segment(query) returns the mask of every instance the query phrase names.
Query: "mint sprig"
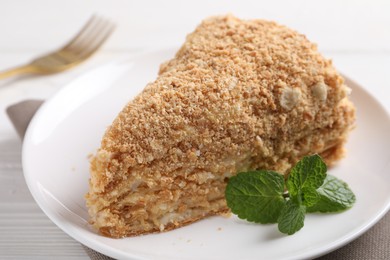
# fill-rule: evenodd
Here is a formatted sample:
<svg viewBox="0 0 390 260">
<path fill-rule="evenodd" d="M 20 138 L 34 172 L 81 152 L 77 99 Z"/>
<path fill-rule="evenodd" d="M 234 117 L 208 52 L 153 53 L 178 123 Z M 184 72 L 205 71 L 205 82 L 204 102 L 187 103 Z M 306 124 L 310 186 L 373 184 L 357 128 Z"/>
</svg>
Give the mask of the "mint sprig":
<svg viewBox="0 0 390 260">
<path fill-rule="evenodd" d="M 301 204 L 297 203 L 296 203 L 292 200 L 288 200 L 285 204 L 285 206 L 280 215 L 277 221 L 279 231 L 286 234 L 291 235 L 302 228 L 304 226 L 304 222 L 306 210 L 306 207 Z"/>
<path fill-rule="evenodd" d="M 270 171 L 251 171 L 253 172 L 240 173 L 229 180 L 229 184 L 226 189 L 226 199 L 229 208 L 238 215 L 239 218 L 249 220 L 247 221 L 265 224 L 276 222 L 285 204 L 283 196 L 284 188 L 284 177 L 278 173 Z"/>
<path fill-rule="evenodd" d="M 297 196 L 302 193 L 302 189 L 317 189 L 322 185 L 324 180 L 326 176 L 327 168 L 325 163 L 324 163 L 319 155 L 314 155 L 310 156 L 306 156 L 295 165 L 291 170 L 286 184 L 289 192 L 291 196 Z"/>
<path fill-rule="evenodd" d="M 307 208 L 307 212 L 320 212 L 324 213 L 339 212 L 351 208 L 356 200 L 354 193 L 349 189 L 348 185 L 344 182 L 331 175 L 327 175 L 325 180 L 323 184 L 317 191 L 319 195 L 319 199 L 316 204 L 312 206 Z"/>
<path fill-rule="evenodd" d="M 342 211 L 351 208 L 356 199 L 355 196 L 346 183 L 326 173 L 327 169 L 326 165 L 318 154 L 305 157 L 292 168 L 287 181 L 285 181 L 283 175 L 272 171 L 263 170 L 240 173 L 235 176 L 230 178 L 226 188 L 225 195 L 228 206 L 234 214 L 237 214 L 239 218 L 252 222 L 265 224 L 270 223 L 278 223 L 278 227 L 281 232 L 290 235 L 300 230 L 304 225 L 305 214 L 312 212 L 321 212 L 325 213 Z"/>
</svg>

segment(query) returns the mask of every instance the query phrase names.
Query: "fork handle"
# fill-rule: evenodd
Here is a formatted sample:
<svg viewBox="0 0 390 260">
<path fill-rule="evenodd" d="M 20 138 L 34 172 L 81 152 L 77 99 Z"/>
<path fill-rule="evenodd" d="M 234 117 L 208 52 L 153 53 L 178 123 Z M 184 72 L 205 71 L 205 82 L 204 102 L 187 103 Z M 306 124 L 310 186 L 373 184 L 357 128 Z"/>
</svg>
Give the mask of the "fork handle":
<svg viewBox="0 0 390 260">
<path fill-rule="evenodd" d="M 0 72 L 0 79 L 2 79 L 10 77 L 17 75 L 34 73 L 36 71 L 34 67 L 32 65 L 28 64 L 26 65 L 17 67 L 3 71 Z"/>
</svg>

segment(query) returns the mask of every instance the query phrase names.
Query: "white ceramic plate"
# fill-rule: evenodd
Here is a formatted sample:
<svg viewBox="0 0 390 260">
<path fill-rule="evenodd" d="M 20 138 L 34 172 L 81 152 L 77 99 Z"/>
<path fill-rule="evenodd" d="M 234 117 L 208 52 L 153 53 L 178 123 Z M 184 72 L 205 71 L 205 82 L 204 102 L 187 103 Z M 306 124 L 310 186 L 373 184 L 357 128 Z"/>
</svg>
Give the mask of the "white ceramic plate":
<svg viewBox="0 0 390 260">
<path fill-rule="evenodd" d="M 25 138 L 23 149 L 23 167 L 28 186 L 37 203 L 53 222 L 72 237 L 89 247 L 114 258 L 146 259 L 300 259 L 316 257 L 331 251 L 349 242 L 363 233 L 380 219 L 390 207 L 390 152 L 390 117 L 381 106 L 363 89 L 354 83 L 348 83 L 353 90 L 352 99 L 357 107 L 357 127 L 352 133 L 347 144 L 348 154 L 337 167 L 331 168 L 330 173 L 339 177 L 348 183 L 357 196 L 357 202 L 353 208 L 341 214 L 311 214 L 307 216 L 304 228 L 293 236 L 287 236 L 279 233 L 275 225 L 258 225 L 247 223 L 236 218 L 212 217 L 170 232 L 122 239 L 111 239 L 99 235 L 88 225 L 88 216 L 84 198 L 88 188 L 88 156 L 97 149 L 104 131 L 124 105 L 156 77 L 159 64 L 173 56 L 173 49 L 140 55 L 130 61 L 112 63 L 94 70 L 77 79 L 65 87 L 42 106 L 31 123 Z"/>
</svg>

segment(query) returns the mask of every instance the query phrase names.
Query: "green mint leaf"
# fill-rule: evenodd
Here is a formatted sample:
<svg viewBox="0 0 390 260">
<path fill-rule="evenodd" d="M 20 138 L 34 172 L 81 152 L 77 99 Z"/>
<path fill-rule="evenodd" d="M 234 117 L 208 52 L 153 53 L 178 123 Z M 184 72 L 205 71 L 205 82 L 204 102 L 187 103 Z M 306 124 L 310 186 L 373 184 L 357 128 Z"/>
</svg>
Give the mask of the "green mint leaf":
<svg viewBox="0 0 390 260">
<path fill-rule="evenodd" d="M 317 190 L 312 188 L 304 188 L 302 189 L 303 199 L 302 204 L 307 207 L 310 207 L 314 205 L 319 201 L 320 197 L 320 196 Z"/>
<path fill-rule="evenodd" d="M 292 168 L 286 184 L 291 197 L 296 196 L 302 196 L 302 189 L 316 189 L 320 187 L 323 183 L 326 176 L 327 167 L 319 155 L 313 155 L 311 156 L 306 156 L 301 160 Z"/>
<path fill-rule="evenodd" d="M 294 201 L 293 200 L 289 200 L 286 204 L 281 213 L 278 219 L 278 227 L 279 231 L 286 234 L 291 235 L 300 230 L 304 225 L 304 221 L 305 217 L 306 207 L 302 205 L 298 204 Z"/>
<path fill-rule="evenodd" d="M 276 223 L 281 211 L 285 205 L 285 201 L 283 197 L 284 187 L 284 178 L 281 174 L 271 171 L 261 170 L 263 171 L 252 171 L 239 174 L 230 178 L 226 188 L 225 195 L 228 206 L 234 214 L 238 215 L 239 218 L 249 220 L 247 221 L 265 224 L 268 223 Z"/>
<path fill-rule="evenodd" d="M 342 181 L 331 175 L 327 175 L 326 179 L 321 187 L 317 189 L 319 196 L 319 201 L 312 206 L 307 208 L 307 212 L 320 212 L 324 213 L 333 212 L 337 212 L 342 211 L 348 209 L 353 206 L 353 205 L 356 200 L 355 196 L 346 183 Z"/>
</svg>

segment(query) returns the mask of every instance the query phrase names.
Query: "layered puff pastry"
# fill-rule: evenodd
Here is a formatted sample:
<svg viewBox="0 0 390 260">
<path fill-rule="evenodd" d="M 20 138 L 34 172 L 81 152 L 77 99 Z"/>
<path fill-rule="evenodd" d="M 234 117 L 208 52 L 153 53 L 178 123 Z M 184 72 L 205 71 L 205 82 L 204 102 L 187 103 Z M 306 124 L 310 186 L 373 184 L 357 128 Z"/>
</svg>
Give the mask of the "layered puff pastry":
<svg viewBox="0 0 390 260">
<path fill-rule="evenodd" d="M 239 172 L 257 169 L 274 170 L 284 174 L 303 156 L 316 153 L 320 154 L 329 166 L 343 156 L 343 145 L 355 119 L 354 106 L 348 99 L 349 89 L 330 61 L 319 54 L 316 45 L 307 40 L 305 36 L 275 22 L 260 20 L 241 20 L 229 15 L 207 18 L 190 34 L 173 59 L 161 65 L 157 79 L 146 86 L 143 91 L 126 105 L 107 130 L 101 142 L 101 146 L 91 160 L 90 171 L 90 188 L 86 198 L 92 225 L 103 235 L 116 238 L 171 230 L 212 215 L 229 213 L 224 196 L 227 179 Z"/>
</svg>

